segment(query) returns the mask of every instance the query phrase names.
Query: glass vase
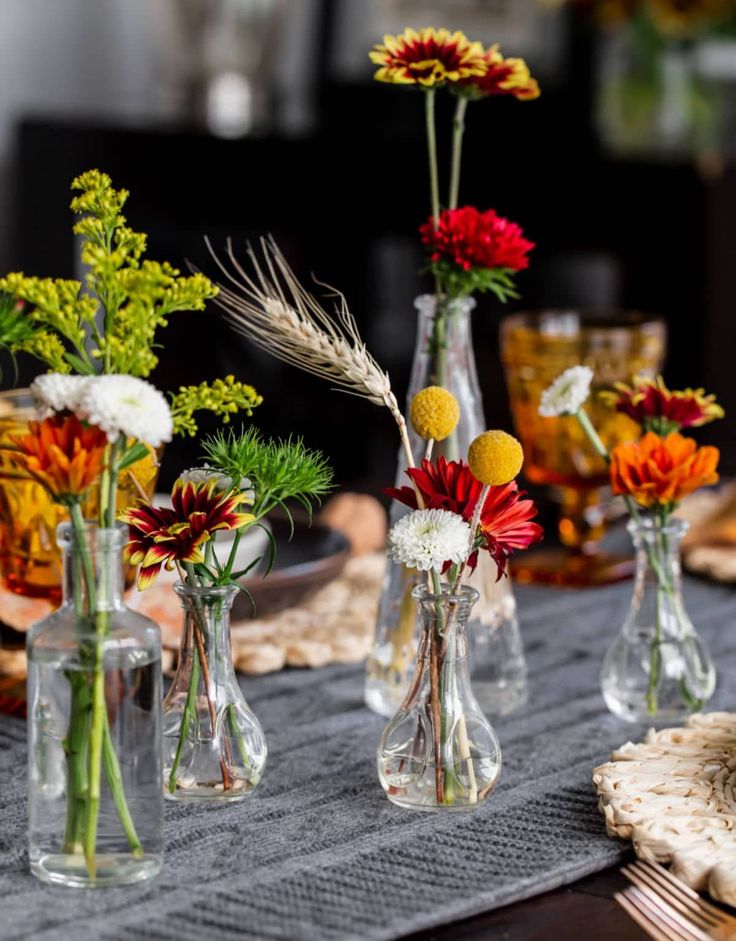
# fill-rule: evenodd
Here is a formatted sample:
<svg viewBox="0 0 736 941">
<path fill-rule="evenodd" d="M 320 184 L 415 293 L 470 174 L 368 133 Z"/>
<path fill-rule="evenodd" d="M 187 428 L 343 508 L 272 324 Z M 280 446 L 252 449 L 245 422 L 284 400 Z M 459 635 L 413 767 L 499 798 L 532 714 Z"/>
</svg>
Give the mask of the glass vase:
<svg viewBox="0 0 736 941">
<path fill-rule="evenodd" d="M 476 302 L 470 297 L 440 301 L 433 295 L 423 295 L 414 300 L 418 315 L 418 332 L 407 402 L 420 390 L 430 385 L 440 385 L 450 390 L 460 404 L 460 420 L 452 435 L 434 446 L 433 459 L 442 456 L 449 460 L 465 459 L 471 441 L 486 429 L 472 341 L 471 314 Z M 473 677 L 482 707 L 491 714 L 508 713 L 526 701 L 527 693 L 525 660 L 511 583 L 507 577 L 497 583 L 495 570 L 486 558 L 467 582 L 479 590 L 480 598 L 470 627 Z M 367 663 L 365 701 L 372 710 L 388 717 L 398 709 L 410 684 L 419 635 L 419 623 L 411 592 L 420 582 L 417 573 L 399 565 L 388 565 L 383 580 L 373 649 Z M 412 450 L 416 461 L 421 462 L 426 444 L 409 428 Z M 399 451 L 396 479 L 397 488 L 407 484 L 405 455 Z M 391 526 L 410 510 L 394 500 L 390 513 Z"/>
<path fill-rule="evenodd" d="M 610 712 L 630 721 L 678 722 L 702 708 L 714 693 L 716 682 L 715 669 L 705 646 L 697 634 L 685 609 L 682 596 L 680 557 L 680 543 L 688 527 L 684 521 L 676 519 L 664 521 L 656 517 L 641 514 L 629 522 L 628 527 L 636 549 L 636 578 L 631 606 L 620 633 L 606 654 L 601 675 L 603 695 Z"/>
<path fill-rule="evenodd" d="M 173 682 L 164 702 L 164 794 L 171 800 L 229 802 L 242 800 L 252 792 L 262 777 L 267 755 L 266 742 L 260 723 L 248 705 L 238 683 L 232 661 L 230 637 L 230 610 L 238 589 L 233 586 L 211 587 L 192 587 L 179 583 L 174 586 L 184 612 L 182 639 L 178 668 Z"/>
<path fill-rule="evenodd" d="M 129 884 L 152 878 L 161 868 L 163 847 L 163 802 L 161 792 L 161 676 L 159 627 L 122 603 L 123 569 L 121 555 L 128 528 L 100 529 L 90 523 L 75 529 L 69 522 L 59 525 L 58 542 L 63 558 L 63 597 L 60 609 L 32 626 L 27 637 L 28 665 L 29 790 L 29 848 L 31 872 L 46 882 L 75 887 L 98 887 Z"/>
<path fill-rule="evenodd" d="M 378 750 L 378 774 L 384 790 L 391 801 L 405 808 L 429 811 L 450 810 L 471 810 L 481 805 L 490 795 L 499 776 L 501 765 L 500 747 L 494 731 L 475 698 L 468 669 L 468 621 L 479 596 L 475 589 L 465 585 L 455 596 L 445 588 L 440 596 L 419 585 L 412 592 L 420 617 L 421 633 L 412 683 L 401 706 L 384 730 Z"/>
</svg>

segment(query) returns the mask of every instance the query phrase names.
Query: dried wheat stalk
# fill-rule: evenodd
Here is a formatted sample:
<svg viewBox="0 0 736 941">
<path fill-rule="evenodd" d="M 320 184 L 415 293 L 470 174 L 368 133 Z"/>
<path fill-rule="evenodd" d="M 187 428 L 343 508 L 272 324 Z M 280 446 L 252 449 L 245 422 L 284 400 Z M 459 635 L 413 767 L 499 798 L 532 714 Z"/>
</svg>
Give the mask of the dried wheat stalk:
<svg viewBox="0 0 736 941">
<path fill-rule="evenodd" d="M 281 360 L 332 382 L 343 391 L 365 398 L 377 405 L 387 407 L 396 422 L 409 467 L 415 466 L 405 421 L 392 390 L 389 377 L 367 350 L 343 294 L 328 287 L 337 303 L 334 315 L 330 315 L 299 282 L 273 239 L 260 239 L 261 260 L 250 244 L 246 252 L 255 275 L 249 275 L 234 256 L 231 238 L 226 241 L 226 255 L 232 270 L 218 257 L 209 240 L 205 239 L 209 252 L 228 283 L 218 283 L 219 293 L 215 299 L 236 331 L 246 336 Z"/>
</svg>

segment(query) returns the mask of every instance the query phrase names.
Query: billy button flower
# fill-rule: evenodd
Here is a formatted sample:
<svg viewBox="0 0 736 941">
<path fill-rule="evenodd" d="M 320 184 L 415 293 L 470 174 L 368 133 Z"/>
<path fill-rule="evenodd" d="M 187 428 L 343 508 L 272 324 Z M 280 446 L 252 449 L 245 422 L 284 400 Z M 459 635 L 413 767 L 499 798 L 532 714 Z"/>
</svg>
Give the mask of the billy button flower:
<svg viewBox="0 0 736 941">
<path fill-rule="evenodd" d="M 416 393 L 411 402 L 409 412 L 410 421 L 414 430 L 422 439 L 429 440 L 442 441 L 452 434 L 460 418 L 460 409 L 457 400 L 453 394 L 446 389 L 438 386 L 429 386 Z"/>
<path fill-rule="evenodd" d="M 75 415 L 56 415 L 39 422 L 29 421 L 29 432 L 21 436 L 9 436 L 13 447 L 12 460 L 24 474 L 34 479 L 44 487 L 55 501 L 67 505 L 79 502 L 90 487 L 98 481 L 103 469 L 106 448 L 108 441 L 106 433 L 96 426 L 83 424 Z"/>
<path fill-rule="evenodd" d="M 142 590 L 152 583 L 159 573 L 163 564 L 169 571 L 178 563 L 204 564 L 202 548 L 218 530 L 236 530 L 251 523 L 256 518 L 251 514 L 238 511 L 243 497 L 239 492 L 223 492 L 217 488 L 217 481 L 213 479 L 201 484 L 178 480 L 172 491 L 172 508 L 156 507 L 143 503 L 124 512 L 119 519 L 130 526 L 130 537 L 126 550 L 126 557 L 133 565 L 139 565 L 138 588 Z"/>
<path fill-rule="evenodd" d="M 468 464 L 473 475 L 484 484 L 490 486 L 498 486 L 506 484 L 513 480 L 520 472 L 524 458 L 522 446 L 516 438 L 501 430 L 489 430 L 476 437 L 469 447 L 468 456 Z"/>
<path fill-rule="evenodd" d="M 380 67 L 373 77 L 378 81 L 397 84 L 418 85 L 426 89 L 437 87 L 447 82 L 453 83 L 472 76 L 483 76 L 487 69 L 482 45 L 477 42 L 470 42 L 462 32 L 451 33 L 446 29 L 436 29 L 429 27 L 417 31 L 408 28 L 399 36 L 385 35 L 381 45 L 376 45 L 370 53 L 370 60 Z"/>
</svg>

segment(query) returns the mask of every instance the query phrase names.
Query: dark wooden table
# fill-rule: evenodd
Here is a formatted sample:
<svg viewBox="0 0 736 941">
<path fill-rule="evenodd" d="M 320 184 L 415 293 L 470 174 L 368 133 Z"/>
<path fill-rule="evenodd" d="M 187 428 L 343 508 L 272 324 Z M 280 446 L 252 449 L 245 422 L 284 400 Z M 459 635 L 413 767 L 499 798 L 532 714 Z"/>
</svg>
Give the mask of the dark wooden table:
<svg viewBox="0 0 736 941">
<path fill-rule="evenodd" d="M 492 912 L 426 932 L 410 935 L 405 941 L 515 941 L 619 941 L 646 941 L 647 936 L 614 900 L 613 893 L 629 884 L 616 868 L 591 876 L 571 885 Z"/>
</svg>

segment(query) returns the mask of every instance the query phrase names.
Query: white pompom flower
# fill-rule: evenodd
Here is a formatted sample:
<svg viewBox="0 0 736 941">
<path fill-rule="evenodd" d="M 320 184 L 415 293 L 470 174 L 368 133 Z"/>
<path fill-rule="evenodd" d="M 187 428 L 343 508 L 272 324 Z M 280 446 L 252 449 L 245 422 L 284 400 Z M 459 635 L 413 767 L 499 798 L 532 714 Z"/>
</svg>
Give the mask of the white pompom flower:
<svg viewBox="0 0 736 941">
<path fill-rule="evenodd" d="M 44 419 L 52 414 L 65 411 L 76 412 L 80 401 L 90 377 L 57 373 L 48 373 L 36 377 L 32 383 L 30 389 L 39 412 Z"/>
<path fill-rule="evenodd" d="M 576 414 L 589 397 L 590 389 L 594 374 L 588 366 L 574 366 L 564 371 L 542 394 L 538 411 L 542 417 L 554 417 Z"/>
<path fill-rule="evenodd" d="M 127 375 L 101 375 L 89 378 L 81 397 L 76 413 L 79 418 L 104 430 L 110 442 L 116 441 L 120 435 L 140 441 L 156 448 L 172 439 L 173 431 L 173 421 L 169 405 L 164 395 L 149 382 Z"/>
<path fill-rule="evenodd" d="M 390 530 L 388 538 L 388 555 L 390 559 L 421 571 L 440 570 L 445 562 L 460 563 L 465 560 L 469 552 L 471 533 L 469 524 L 459 515 L 446 510 L 434 509 L 413 511 L 401 519 Z"/>
</svg>

